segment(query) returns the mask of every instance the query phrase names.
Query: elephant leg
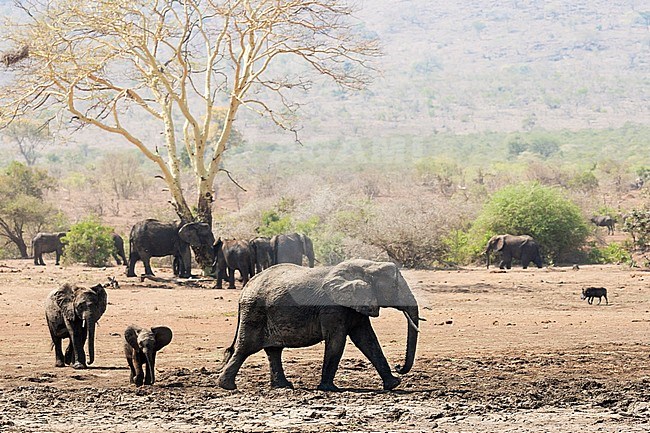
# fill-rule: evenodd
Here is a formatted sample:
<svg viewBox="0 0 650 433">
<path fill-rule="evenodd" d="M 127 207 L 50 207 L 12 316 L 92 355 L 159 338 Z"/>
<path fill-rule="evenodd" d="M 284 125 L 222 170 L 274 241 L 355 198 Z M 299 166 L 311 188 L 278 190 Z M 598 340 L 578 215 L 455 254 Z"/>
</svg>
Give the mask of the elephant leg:
<svg viewBox="0 0 650 433">
<path fill-rule="evenodd" d="M 145 269 L 145 274 L 153 276 L 154 274 L 151 268 L 150 261 L 150 256 L 145 256 L 147 257 L 142 257 L 142 259 Z"/>
<path fill-rule="evenodd" d="M 69 333 L 70 333 L 73 351 L 74 355 L 74 359 L 73 368 L 78 369 L 82 369 L 86 368 L 86 361 L 85 357 L 84 346 L 85 336 L 83 332 L 83 328 L 79 325 L 78 329 L 71 329 Z"/>
<path fill-rule="evenodd" d="M 129 377 L 130 383 L 135 383 L 136 370 L 135 369 L 133 361 L 131 357 L 127 357 L 127 362 L 129 366 L 130 371 L 130 375 Z"/>
<path fill-rule="evenodd" d="M 288 388 L 293 389 L 293 385 L 287 379 L 284 372 L 281 359 L 283 348 L 279 347 L 269 347 L 264 349 L 267 355 L 269 361 L 271 380 L 271 386 L 274 388 Z"/>
<path fill-rule="evenodd" d="M 59 265 L 60 263 L 60 258 L 62 254 L 62 250 L 61 249 L 57 249 L 55 252 L 56 254 L 56 258 L 55 265 Z"/>
<path fill-rule="evenodd" d="M 116 262 L 117 265 L 121 265 L 122 263 L 120 259 L 117 254 L 113 253 L 112 256 Z"/>
<path fill-rule="evenodd" d="M 349 334 L 352 341 L 355 345 L 371 362 L 379 374 L 383 382 L 383 386 L 384 390 L 390 390 L 398 386 L 402 381 L 397 377 L 393 376 L 389 365 L 384 355 L 379 342 L 368 317 L 364 317 L 362 323 L 358 326 L 352 329 Z"/>
<path fill-rule="evenodd" d="M 55 335 L 51 328 L 50 333 L 55 353 L 55 367 L 65 367 L 65 360 L 64 355 L 62 351 L 62 338 Z"/>
<path fill-rule="evenodd" d="M 127 277 L 136 277 L 135 271 L 135 267 L 136 263 L 140 258 L 138 254 L 134 251 L 131 251 L 130 254 L 127 273 Z"/>
<path fill-rule="evenodd" d="M 526 255 L 523 255 L 523 253 L 521 258 L 522 268 L 526 270 L 530 262 L 530 258 Z"/>
<path fill-rule="evenodd" d="M 233 268 L 228 268 L 228 284 L 229 282 L 228 288 L 231 289 L 235 289 L 235 269 Z"/>
<path fill-rule="evenodd" d="M 321 381 L 317 388 L 318 390 L 325 391 L 339 391 L 339 389 L 333 382 L 334 377 L 338 369 L 339 364 L 345 348 L 347 334 L 341 329 L 336 329 L 327 333 L 323 333 L 328 336 L 325 339 L 325 350 Z"/>
<path fill-rule="evenodd" d="M 68 345 L 65 352 L 64 361 L 65 365 L 70 365 L 74 363 L 75 361 L 75 356 L 74 347 L 72 342 L 72 338 L 70 336 L 69 340 Z"/>
<path fill-rule="evenodd" d="M 139 355 L 135 354 L 137 355 L 133 358 L 134 370 L 134 376 L 133 380 L 137 388 L 143 385 L 144 381 L 144 374 L 142 366 L 142 362 L 139 358 Z"/>
<path fill-rule="evenodd" d="M 35 251 L 34 250 L 34 254 L 33 261 L 35 266 L 36 266 L 40 265 L 39 258 L 39 254 Z"/>
<path fill-rule="evenodd" d="M 244 351 L 238 348 L 235 348 L 234 352 L 224 367 L 218 379 L 217 383 L 222 389 L 232 390 L 236 389 L 235 378 L 242 365 L 248 357 L 258 351 L 249 351 L 251 350 Z"/>
</svg>

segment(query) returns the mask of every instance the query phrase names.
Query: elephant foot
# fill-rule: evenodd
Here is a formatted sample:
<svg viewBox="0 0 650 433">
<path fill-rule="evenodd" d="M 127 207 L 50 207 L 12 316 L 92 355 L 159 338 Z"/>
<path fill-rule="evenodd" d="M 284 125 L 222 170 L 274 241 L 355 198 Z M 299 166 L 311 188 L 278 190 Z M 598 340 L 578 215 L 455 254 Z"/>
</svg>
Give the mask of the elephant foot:
<svg viewBox="0 0 650 433">
<path fill-rule="evenodd" d="M 87 368 L 86 365 L 83 364 L 78 362 L 76 362 L 71 366 L 75 369 L 85 369 Z"/>
<path fill-rule="evenodd" d="M 393 376 L 388 379 L 383 381 L 383 389 L 389 391 L 387 390 L 391 390 L 395 388 L 401 383 L 401 379 Z"/>
<path fill-rule="evenodd" d="M 294 388 L 293 384 L 289 381 L 285 379 L 284 381 L 276 381 L 271 383 L 271 387 L 275 389 L 283 388 L 288 389 L 294 389 Z"/>
<path fill-rule="evenodd" d="M 234 381 L 235 380 L 225 378 L 221 376 L 220 376 L 217 382 L 217 385 L 222 388 L 228 390 L 233 390 L 237 389 L 236 385 Z"/>
<path fill-rule="evenodd" d="M 59 360 L 57 359 L 55 363 L 55 367 L 65 367 L 66 364 L 65 363 L 63 360 Z"/>
<path fill-rule="evenodd" d="M 319 391 L 332 392 L 337 392 L 341 391 L 341 389 L 332 383 L 328 384 L 322 383 L 320 383 L 317 388 Z"/>
<path fill-rule="evenodd" d="M 133 272 L 127 272 L 126 275 L 128 277 L 137 277 L 137 275 Z"/>
</svg>

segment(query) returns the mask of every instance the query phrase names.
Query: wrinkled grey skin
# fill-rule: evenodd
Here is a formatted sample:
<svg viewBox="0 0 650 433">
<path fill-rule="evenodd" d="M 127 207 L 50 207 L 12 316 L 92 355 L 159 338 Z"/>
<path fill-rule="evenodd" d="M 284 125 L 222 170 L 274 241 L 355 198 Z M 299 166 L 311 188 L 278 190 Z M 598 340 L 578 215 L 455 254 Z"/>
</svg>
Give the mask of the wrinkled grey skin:
<svg viewBox="0 0 650 433">
<path fill-rule="evenodd" d="M 253 251 L 248 242 L 235 240 L 222 240 L 220 237 L 214 247 L 215 258 L 214 267 L 217 272 L 217 289 L 221 289 L 223 280 L 228 278 L 229 289 L 235 289 L 235 270 L 239 271 L 242 278 L 243 286 L 246 286 L 250 278 L 255 275 Z"/>
<path fill-rule="evenodd" d="M 302 255 L 307 256 L 310 268 L 314 268 L 314 254 L 313 245 L 311 239 L 304 235 L 296 233 L 284 234 L 274 236 L 270 241 L 273 251 L 273 264 L 286 263 L 292 263 L 298 265 L 302 265 Z"/>
<path fill-rule="evenodd" d="M 589 220 L 597 226 L 602 227 L 607 227 L 608 235 L 613 235 L 615 228 L 615 221 L 612 217 L 608 216 L 594 216 Z"/>
<path fill-rule="evenodd" d="M 60 265 L 60 258 L 63 253 L 63 244 L 61 240 L 66 234 L 66 232 L 48 233 L 40 232 L 32 239 L 32 245 L 34 261 L 34 265 L 45 265 L 42 256 L 43 253 L 49 253 L 56 252 L 56 265 Z"/>
<path fill-rule="evenodd" d="M 265 269 L 269 268 L 273 263 L 273 249 L 271 245 L 270 238 L 266 237 L 257 237 L 250 240 L 249 243 L 253 251 L 253 255 L 255 267 L 255 272 L 258 273 Z"/>
<path fill-rule="evenodd" d="M 343 262 L 337 266 L 312 269 L 291 264 L 276 265 L 255 276 L 243 290 L 240 298 L 237 330 L 232 344 L 225 352 L 224 363 L 217 384 L 224 389 L 236 389 L 235 378 L 241 366 L 248 356 L 264 349 L 269 360 L 272 387 L 293 388 L 284 373 L 281 358 L 283 348 L 307 347 L 325 340 L 325 353 L 319 390 L 332 391 L 338 390 L 333 381 L 348 337 L 371 362 L 381 377 L 384 389 L 389 390 L 399 385 L 400 379 L 393 375 L 370 322 L 370 317 L 378 317 L 380 308 L 389 307 L 402 311 L 407 317 L 408 333 L 404 366 L 395 366 L 399 374 L 410 372 L 415 356 L 419 319 L 418 304 L 402 275 L 393 263 L 357 259 Z"/>
<path fill-rule="evenodd" d="M 75 369 L 86 368 L 87 364 L 92 364 L 94 360 L 95 330 L 96 324 L 106 310 L 107 302 L 107 293 L 101 284 L 88 288 L 67 284 L 52 291 L 48 296 L 45 303 L 45 310 L 46 318 L 55 351 L 56 367 L 61 367 L 72 364 Z M 62 351 L 62 338 L 69 338 L 69 344 L 64 355 Z M 86 339 L 88 343 L 88 363 L 84 349 Z"/>
<path fill-rule="evenodd" d="M 123 238 L 117 233 L 113 233 L 112 235 L 114 246 L 114 250 L 112 253 L 112 255 L 118 265 L 125 264 L 123 265 L 128 266 L 128 262 L 125 255 L 124 244 Z"/>
<path fill-rule="evenodd" d="M 155 364 L 157 352 L 170 343 L 172 339 L 172 332 L 170 328 L 163 326 L 148 328 L 143 328 L 136 325 L 131 325 L 126 328 L 124 335 L 125 340 L 124 347 L 125 354 L 130 370 L 130 382 L 139 387 L 143 385 L 153 385 L 155 382 Z"/>
<path fill-rule="evenodd" d="M 490 261 L 490 254 L 493 249 L 500 253 L 502 259 L 499 265 L 500 269 L 511 269 L 512 262 L 513 258 L 520 260 L 524 269 L 526 269 L 531 261 L 540 269 L 542 266 L 542 259 L 540 253 L 539 246 L 533 238 L 527 235 L 517 236 L 507 234 L 493 236 L 488 242 L 485 250 L 487 265 L 489 269 Z"/>
<path fill-rule="evenodd" d="M 187 279 L 191 276 L 191 255 L 190 246 L 204 246 L 208 244 L 211 248 L 215 241 L 210 227 L 207 223 L 196 222 L 188 223 L 179 227 L 176 223 L 165 223 L 152 219 L 148 219 L 134 224 L 130 234 L 130 255 L 127 276 L 132 277 L 136 276 L 135 271 L 135 265 L 138 260 L 142 260 L 147 275 L 154 275 L 151 269 L 150 262 L 150 257 L 160 257 L 174 255 L 174 274 Z"/>
</svg>

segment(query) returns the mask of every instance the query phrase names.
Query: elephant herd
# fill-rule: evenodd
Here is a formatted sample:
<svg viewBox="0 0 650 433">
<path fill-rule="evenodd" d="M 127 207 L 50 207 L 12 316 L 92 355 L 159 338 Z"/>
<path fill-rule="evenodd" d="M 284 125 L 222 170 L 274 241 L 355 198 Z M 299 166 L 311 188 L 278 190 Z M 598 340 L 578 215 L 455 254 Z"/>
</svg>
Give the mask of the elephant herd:
<svg viewBox="0 0 650 433">
<path fill-rule="evenodd" d="M 191 276 L 190 246 L 212 246 L 215 258 L 213 268 L 217 275 L 217 288 L 227 279 L 230 288 L 234 288 L 235 270 L 241 274 L 243 286 L 239 301 L 237 326 L 232 343 L 226 350 L 217 385 L 225 389 L 236 389 L 235 379 L 242 365 L 249 356 L 264 349 L 269 361 L 271 387 L 292 388 L 282 366 L 282 353 L 285 348 L 307 347 L 324 341 L 324 353 L 319 390 L 328 391 L 338 390 L 334 380 L 348 337 L 371 363 L 381 378 L 384 390 L 391 390 L 400 384 L 400 378 L 394 375 L 386 359 L 370 321 L 370 317 L 378 317 L 381 308 L 394 308 L 403 313 L 406 319 L 407 336 L 404 362 L 393 369 L 399 374 L 408 374 L 414 363 L 420 320 L 418 304 L 407 283 L 394 263 L 356 259 L 345 261 L 335 266 L 314 267 L 313 243 L 307 236 L 297 234 L 279 235 L 272 238 L 259 237 L 246 241 L 215 239 L 208 224 L 195 222 L 179 225 L 148 219 L 134 225 L 130 237 L 130 256 L 127 264 L 124 253 L 119 254 L 128 268 L 127 275 L 135 277 L 135 262 L 142 260 L 147 274 L 151 274 L 150 257 L 173 255 L 174 274 L 183 277 Z M 89 288 L 66 284 L 48 294 L 45 305 L 46 318 L 55 353 L 56 367 L 71 365 L 75 368 L 84 368 L 95 361 L 95 325 L 107 308 L 107 286 L 100 284 Z M 124 354 L 130 370 L 130 381 L 137 386 L 154 384 L 156 353 L 172 341 L 172 330 L 166 326 L 146 327 L 131 325 L 124 332 Z M 524 268 L 531 262 L 541 268 L 542 262 L 538 244 L 529 236 L 499 235 L 489 240 L 486 249 L 488 268 L 490 252 L 497 251 L 503 256 L 499 267 L 510 268 L 513 259 L 520 259 Z M 34 242 L 41 254 L 52 247 L 60 257 L 60 233 L 37 237 Z M 64 338 L 70 339 L 67 348 L 63 353 L 62 342 Z M 303 255 L 307 257 L 308 267 L 302 267 Z M 52 244 L 47 247 L 41 239 L 49 239 Z M 88 357 L 83 349 L 87 341 Z"/>
</svg>

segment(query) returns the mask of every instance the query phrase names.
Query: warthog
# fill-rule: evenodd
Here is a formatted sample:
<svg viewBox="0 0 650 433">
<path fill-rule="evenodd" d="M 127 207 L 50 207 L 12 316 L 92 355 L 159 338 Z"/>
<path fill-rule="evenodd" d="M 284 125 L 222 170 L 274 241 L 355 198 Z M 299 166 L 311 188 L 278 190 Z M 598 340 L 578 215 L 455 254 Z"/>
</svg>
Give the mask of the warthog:
<svg viewBox="0 0 650 433">
<path fill-rule="evenodd" d="M 599 299 L 598 305 L 601 303 L 601 298 L 604 297 L 606 301 L 606 305 L 608 305 L 607 293 L 607 289 L 602 287 L 590 287 L 586 288 L 582 288 L 581 300 L 587 299 L 589 304 L 592 304 L 595 296 Z"/>
</svg>

